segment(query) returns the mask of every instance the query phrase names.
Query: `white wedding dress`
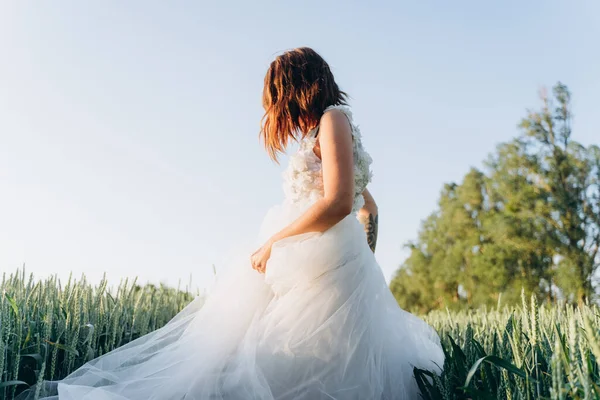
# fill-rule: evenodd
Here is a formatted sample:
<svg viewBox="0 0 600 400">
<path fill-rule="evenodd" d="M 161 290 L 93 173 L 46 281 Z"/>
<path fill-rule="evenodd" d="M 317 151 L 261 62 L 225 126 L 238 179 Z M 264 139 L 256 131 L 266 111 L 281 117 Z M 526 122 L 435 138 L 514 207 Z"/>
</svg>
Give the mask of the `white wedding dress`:
<svg viewBox="0 0 600 400">
<path fill-rule="evenodd" d="M 400 308 L 388 288 L 381 270 L 368 246 L 363 228 L 353 213 L 325 232 L 299 235 L 274 243 L 264 276 L 251 269 L 248 254 L 219 278 L 204 304 L 200 298 L 192 302 L 165 326 L 87 363 L 61 381 L 45 382 L 44 390 L 50 389 L 50 398 L 64 400 L 234 400 L 419 399 L 418 389 L 413 374 L 413 366 L 440 372 L 444 359 L 437 333 L 423 321 Z M 301 215 L 323 192 L 320 159 L 313 153 L 316 128 L 302 140 L 298 152 L 292 156 L 284 176 L 285 202 L 267 213 L 261 231 L 261 240 L 265 240 Z M 355 178 L 355 212 L 363 205 L 362 193 L 370 179 L 371 157 L 363 150 L 359 129 L 352 121 L 350 109 L 345 106 L 333 106 L 346 114 L 351 124 L 354 140 Z"/>
</svg>

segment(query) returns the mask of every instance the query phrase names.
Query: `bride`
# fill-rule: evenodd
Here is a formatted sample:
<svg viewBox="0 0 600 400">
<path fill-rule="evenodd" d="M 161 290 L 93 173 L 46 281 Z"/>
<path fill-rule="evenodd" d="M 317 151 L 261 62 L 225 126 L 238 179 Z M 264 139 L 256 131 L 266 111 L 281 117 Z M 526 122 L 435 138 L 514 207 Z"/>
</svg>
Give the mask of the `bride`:
<svg viewBox="0 0 600 400">
<path fill-rule="evenodd" d="M 260 230 L 262 247 L 221 274 L 207 300 L 196 299 L 162 328 L 90 361 L 62 380 L 46 382 L 40 387 L 30 389 L 18 398 L 33 398 L 35 389 L 48 398 L 64 400 L 155 400 L 344 399 L 418 399 L 419 393 L 413 374 L 413 366 L 439 372 L 444 360 L 437 333 L 423 321 L 401 309 L 390 292 L 374 256 L 376 219 L 365 205 L 365 197 L 373 204 L 367 186 L 371 178 L 371 158 L 362 146 L 360 132 L 346 103 L 346 94 L 339 89 L 327 63 L 311 48 L 299 48 L 281 54 L 271 63 L 265 78 L 263 97 L 264 115 L 261 133 L 268 154 L 274 159 L 293 141 L 299 141 L 299 150 L 291 156 L 284 177 L 285 202 L 269 211 Z M 367 221 L 369 242 L 357 214 Z"/>
</svg>

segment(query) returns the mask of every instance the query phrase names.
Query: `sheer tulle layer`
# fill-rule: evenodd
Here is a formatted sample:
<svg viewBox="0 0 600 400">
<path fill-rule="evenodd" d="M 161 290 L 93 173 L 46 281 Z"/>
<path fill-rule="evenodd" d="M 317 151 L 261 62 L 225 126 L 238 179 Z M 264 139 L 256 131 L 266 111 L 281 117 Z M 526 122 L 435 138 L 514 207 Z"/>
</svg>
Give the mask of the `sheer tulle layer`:
<svg viewBox="0 0 600 400">
<path fill-rule="evenodd" d="M 250 269 L 249 255 L 245 254 L 219 277 L 210 295 L 202 306 L 200 298 L 192 302 L 164 327 L 87 363 L 62 381 L 45 383 L 43 389 L 61 400 L 109 400 L 184 399 L 188 400 L 309 399 L 417 399 L 418 393 L 412 371 L 414 366 L 437 371 L 444 362 L 437 335 L 427 324 L 398 307 L 366 242 L 362 228 L 354 216 L 349 216 L 323 234 L 307 234 L 288 238 L 274 244 L 265 276 Z M 259 237 L 265 239 L 299 216 L 309 206 L 285 203 L 269 211 Z M 32 391 L 20 398 L 32 397 Z"/>
</svg>

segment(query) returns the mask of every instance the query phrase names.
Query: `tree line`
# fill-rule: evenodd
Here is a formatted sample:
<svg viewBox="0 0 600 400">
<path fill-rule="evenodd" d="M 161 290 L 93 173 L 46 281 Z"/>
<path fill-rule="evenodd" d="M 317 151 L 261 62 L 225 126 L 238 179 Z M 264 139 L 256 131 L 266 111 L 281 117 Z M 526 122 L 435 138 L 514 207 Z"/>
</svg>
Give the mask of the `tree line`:
<svg viewBox="0 0 600 400">
<path fill-rule="evenodd" d="M 481 169 L 472 168 L 459 183 L 448 183 L 442 188 L 437 209 L 423 221 L 417 239 L 409 244 L 410 254 L 389 285 L 402 308 L 423 313 L 435 309 L 454 309 L 520 302 L 521 292 L 538 297 L 539 301 L 591 302 L 596 300 L 596 273 L 600 265 L 600 148 L 595 145 L 586 147 L 572 138 L 571 94 L 565 85 L 557 83 L 550 94 L 543 92 L 541 109 L 531 112 L 519 123 L 520 134 L 511 141 L 499 144 Z"/>
</svg>

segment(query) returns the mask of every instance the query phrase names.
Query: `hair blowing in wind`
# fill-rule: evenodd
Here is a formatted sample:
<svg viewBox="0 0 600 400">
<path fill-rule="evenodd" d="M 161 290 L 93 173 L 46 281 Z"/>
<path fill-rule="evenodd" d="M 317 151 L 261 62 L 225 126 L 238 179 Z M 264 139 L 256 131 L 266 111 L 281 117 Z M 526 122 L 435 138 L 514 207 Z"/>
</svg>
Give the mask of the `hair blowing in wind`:
<svg viewBox="0 0 600 400">
<path fill-rule="evenodd" d="M 347 94 L 340 90 L 326 61 L 315 51 L 307 47 L 301 47 L 286 52 L 278 56 L 271 63 L 264 80 L 263 99 L 263 106 L 265 110 L 260 135 L 270 157 L 276 161 L 278 154 L 284 152 L 290 140 L 302 139 L 309 130 L 317 125 L 325 109 L 332 105 L 347 104 Z"/>
</svg>

